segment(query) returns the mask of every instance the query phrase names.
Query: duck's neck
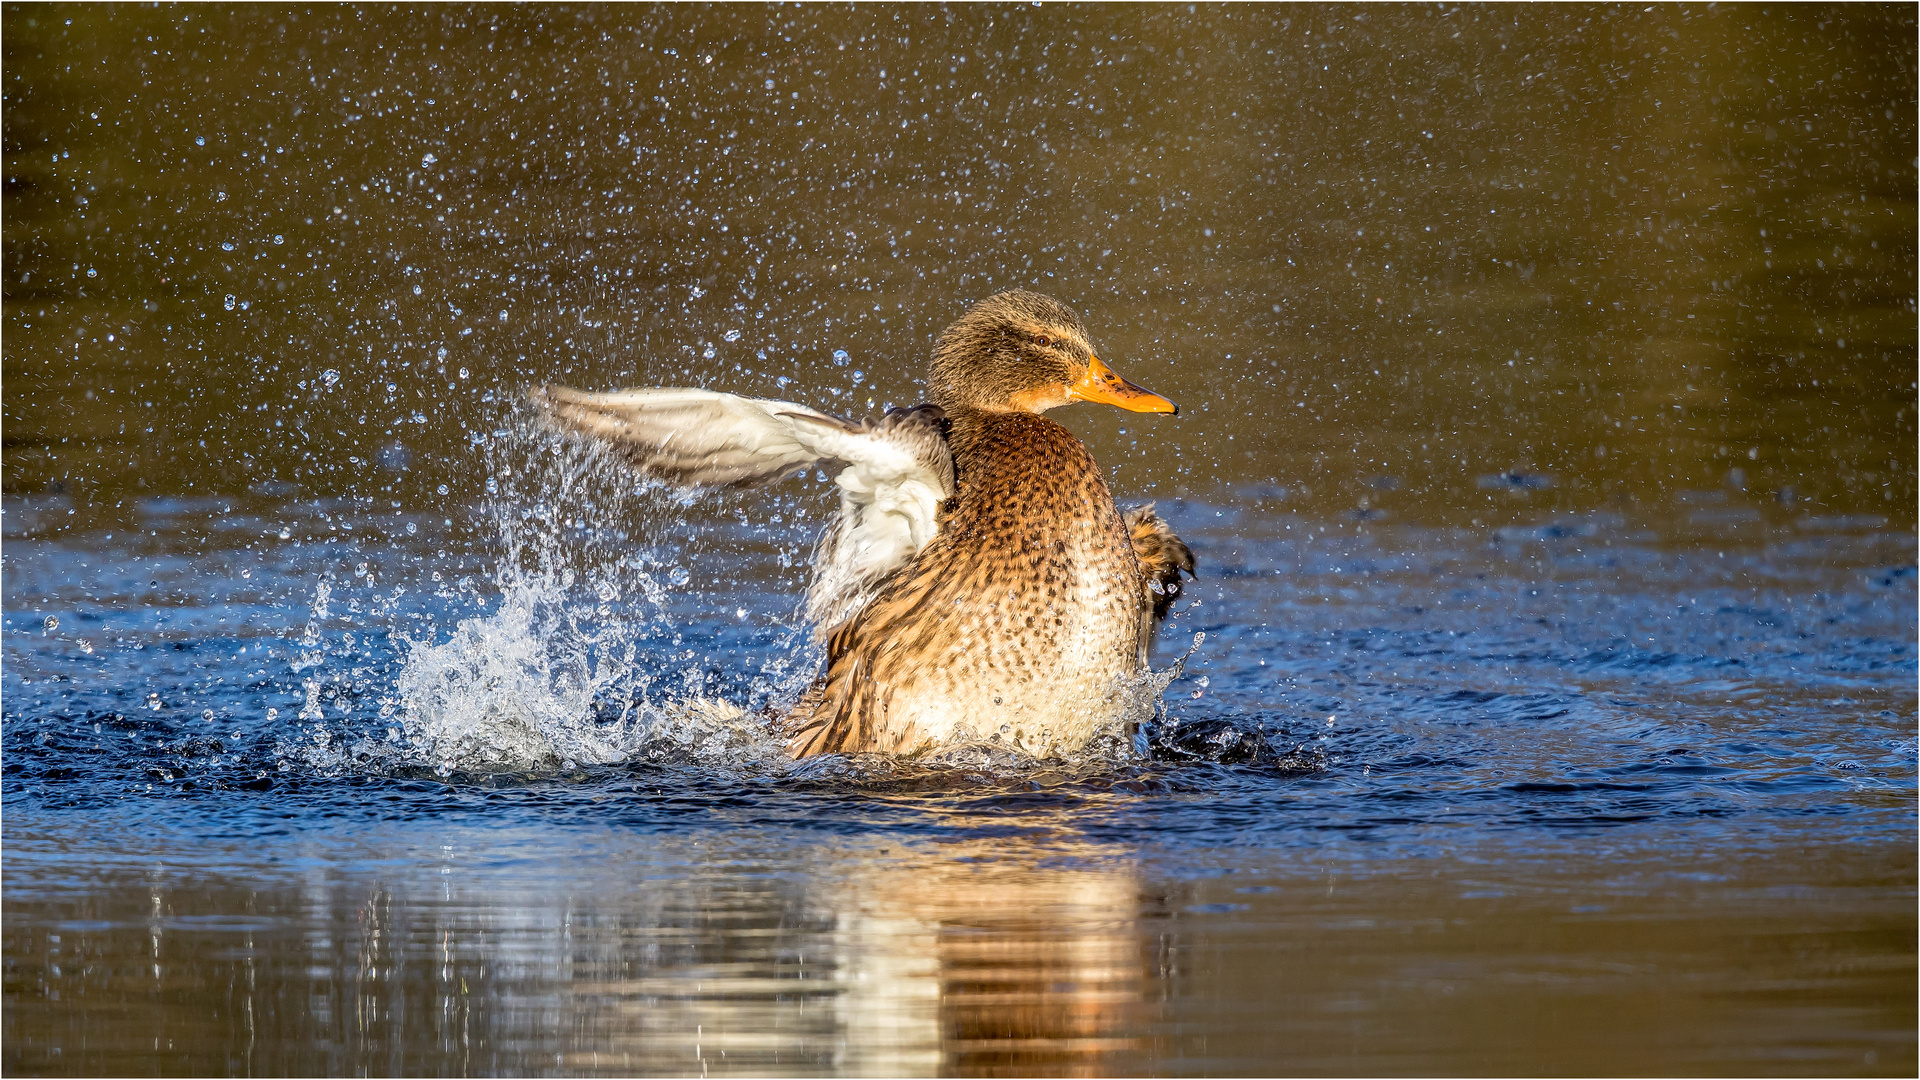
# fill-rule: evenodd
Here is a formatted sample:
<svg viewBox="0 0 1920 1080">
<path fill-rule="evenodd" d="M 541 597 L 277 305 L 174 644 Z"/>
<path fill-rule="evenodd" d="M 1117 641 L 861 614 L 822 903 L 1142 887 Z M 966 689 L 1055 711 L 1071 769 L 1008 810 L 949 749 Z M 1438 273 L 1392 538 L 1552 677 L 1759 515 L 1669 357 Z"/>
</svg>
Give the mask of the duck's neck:
<svg viewBox="0 0 1920 1080">
<path fill-rule="evenodd" d="M 993 411 L 962 407 L 949 410 L 949 441 L 957 476 L 960 507 L 1015 509 L 1034 519 L 1055 513 L 1079 517 L 1112 506 L 1112 500 L 1097 465 L 1082 443 L 1063 426 L 1034 413 L 1019 411 Z"/>
</svg>

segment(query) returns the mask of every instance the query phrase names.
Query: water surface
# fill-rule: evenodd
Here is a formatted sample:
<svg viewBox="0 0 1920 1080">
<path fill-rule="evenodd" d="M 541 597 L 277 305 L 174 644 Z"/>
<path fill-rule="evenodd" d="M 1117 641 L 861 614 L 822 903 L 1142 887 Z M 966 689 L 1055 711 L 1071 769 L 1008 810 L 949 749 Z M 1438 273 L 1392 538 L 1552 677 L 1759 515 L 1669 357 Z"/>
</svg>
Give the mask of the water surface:
<svg viewBox="0 0 1920 1080">
<path fill-rule="evenodd" d="M 6 204 L 0 797 L 4 797 L 4 1066 L 11 1073 L 907 1074 L 1914 1073 L 1915 1057 L 1914 21 L 1910 9 L 438 9 L 421 12 L 5 7 Z M 528 429 L 515 402 L 527 384 L 689 384 L 783 396 L 857 416 L 913 399 L 932 334 L 981 294 L 1018 284 L 1077 305 L 1115 368 L 1184 404 L 1178 420 L 1066 409 L 1126 504 L 1152 499 L 1198 553 L 1202 573 L 1161 642 L 1158 722 L 1078 760 L 1036 763 L 981 749 L 926 763 L 784 759 L 760 722 L 688 709 L 696 699 L 778 709 L 819 663 L 797 602 L 831 490 L 813 477 L 755 496 L 676 497 Z"/>
</svg>

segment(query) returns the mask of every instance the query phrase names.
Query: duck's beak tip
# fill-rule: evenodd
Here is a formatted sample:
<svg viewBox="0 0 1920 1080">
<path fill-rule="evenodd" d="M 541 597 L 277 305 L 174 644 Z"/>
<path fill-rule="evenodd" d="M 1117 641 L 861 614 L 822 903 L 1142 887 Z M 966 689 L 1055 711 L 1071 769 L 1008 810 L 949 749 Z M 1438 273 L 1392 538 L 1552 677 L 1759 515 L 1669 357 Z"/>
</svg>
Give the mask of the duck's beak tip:
<svg viewBox="0 0 1920 1080">
<path fill-rule="evenodd" d="M 1070 401 L 1090 401 L 1108 404 L 1128 411 L 1179 415 L 1179 406 L 1171 400 L 1146 390 L 1119 376 L 1096 357 L 1090 359 L 1088 372 L 1081 380 L 1068 388 Z"/>
</svg>

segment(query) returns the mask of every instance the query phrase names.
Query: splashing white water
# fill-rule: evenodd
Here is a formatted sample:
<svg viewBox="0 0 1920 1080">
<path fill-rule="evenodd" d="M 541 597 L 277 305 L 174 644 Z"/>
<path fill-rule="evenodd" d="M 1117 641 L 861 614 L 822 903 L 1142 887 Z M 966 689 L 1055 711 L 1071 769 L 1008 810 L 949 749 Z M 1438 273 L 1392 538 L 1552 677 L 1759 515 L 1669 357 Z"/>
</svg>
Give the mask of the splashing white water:
<svg viewBox="0 0 1920 1080">
<path fill-rule="evenodd" d="M 395 688 L 402 704 L 403 732 L 412 746 L 443 771 L 557 767 L 563 763 L 612 764 L 626 759 L 637 735 L 628 713 L 604 724 L 592 723 L 596 695 L 610 690 L 627 674 L 632 652 L 595 662 L 590 651 L 553 648 L 556 623 L 563 621 L 568 597 L 556 582 L 534 581 L 506 590 L 495 613 L 462 620 L 448 640 L 438 644 L 411 642 Z"/>
<path fill-rule="evenodd" d="M 560 581 L 534 577 L 509 583 L 495 612 L 462 621 L 445 643 L 411 642 L 397 685 L 406 743 L 442 772 L 534 769 L 663 760 L 745 765 L 785 760 L 770 719 L 732 705 L 699 698 L 650 701 L 646 696 L 658 677 L 640 661 L 638 645 L 646 630 L 614 619 L 594 630 L 584 630 L 577 621 L 577 601 Z M 625 706 L 610 711 L 609 701 Z"/>
<path fill-rule="evenodd" d="M 444 641 L 405 639 L 403 664 L 394 686 L 400 719 L 399 740 L 411 757 L 442 772 L 530 770 L 659 761 L 751 766 L 786 760 L 770 717 L 702 697 L 706 672 L 691 664 L 692 650 L 673 651 L 681 632 L 668 608 L 672 590 L 688 581 L 683 568 L 648 559 L 642 543 L 627 539 L 635 497 L 631 482 L 616 465 L 541 438 L 496 440 L 492 476 L 506 480 L 492 509 L 504 548 L 495 573 L 499 596 L 493 611 L 462 619 Z M 759 680 L 773 696 L 790 680 L 791 663 L 775 657 Z"/>
</svg>

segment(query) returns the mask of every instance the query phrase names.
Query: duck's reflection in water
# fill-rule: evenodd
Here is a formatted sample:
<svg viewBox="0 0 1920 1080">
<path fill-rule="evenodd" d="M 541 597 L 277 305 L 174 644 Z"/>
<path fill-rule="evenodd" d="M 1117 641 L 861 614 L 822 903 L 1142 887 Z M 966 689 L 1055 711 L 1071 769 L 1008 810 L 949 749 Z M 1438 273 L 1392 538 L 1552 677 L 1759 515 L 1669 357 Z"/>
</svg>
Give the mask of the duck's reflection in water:
<svg viewBox="0 0 1920 1080">
<path fill-rule="evenodd" d="M 956 842 L 781 842 L 735 830 L 674 839 L 634 835 L 568 857 L 476 865 L 456 853 L 498 849 L 502 837 L 440 833 L 446 865 L 418 861 L 411 846 L 394 847 L 368 864 L 379 877 L 327 868 L 277 885 L 205 874 L 160 884 L 137 875 L 68 901 L 51 894 L 9 907 L 9 1060 L 19 1071 L 119 1073 L 147 1063 L 170 1072 L 741 1075 L 978 1073 L 1075 1074 L 1140 1071 L 1137 1038 L 1147 1021 L 1136 878 L 1125 853 L 1034 832 L 1010 837 L 997 821 L 992 838 L 961 825 Z M 105 1029 L 87 1019 L 115 1015 Z"/>
<path fill-rule="evenodd" d="M 522 1001 L 489 1003 L 494 1039 L 521 1037 L 537 1045 L 559 1034 L 568 1069 L 729 1074 L 821 1072 L 858 1075 L 997 1074 L 1084 1075 L 1139 1071 L 1147 1014 L 1137 878 L 1123 853 L 1046 833 L 1011 835 L 998 835 L 904 848 L 896 841 L 788 852 L 782 865 L 711 865 L 671 885 L 657 880 L 596 911 L 584 905 L 567 917 L 570 960 L 557 993 L 559 1031 L 520 1030 L 520 1016 L 542 996 L 534 987 L 501 988 Z"/>
<path fill-rule="evenodd" d="M 847 987 L 839 1002 L 850 1068 L 883 1072 L 1089 1075 L 1137 1071 L 1147 1021 L 1136 879 L 1128 869 L 1107 860 L 1108 852 L 1076 851 L 1072 844 L 1025 845 L 1008 837 L 952 845 L 937 859 L 876 860 L 866 871 L 845 878 L 841 930 Z"/>
</svg>

